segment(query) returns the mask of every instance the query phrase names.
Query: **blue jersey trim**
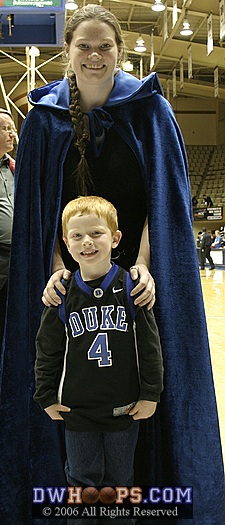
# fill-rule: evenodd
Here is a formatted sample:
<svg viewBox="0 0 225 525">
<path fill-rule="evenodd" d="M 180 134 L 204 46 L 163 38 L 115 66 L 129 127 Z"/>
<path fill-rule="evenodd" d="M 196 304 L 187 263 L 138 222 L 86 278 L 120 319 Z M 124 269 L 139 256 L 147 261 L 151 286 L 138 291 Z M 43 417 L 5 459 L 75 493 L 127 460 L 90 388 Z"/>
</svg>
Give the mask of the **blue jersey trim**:
<svg viewBox="0 0 225 525">
<path fill-rule="evenodd" d="M 99 287 L 100 288 L 105 292 L 110 285 L 112 281 L 116 275 L 118 271 L 118 267 L 115 263 L 111 262 L 112 266 L 107 274 L 101 283 Z M 94 289 L 85 282 L 83 280 L 80 274 L 80 270 L 77 270 L 74 275 L 77 284 L 81 290 L 92 296 L 93 296 Z"/>
<path fill-rule="evenodd" d="M 61 320 L 64 323 L 62 324 L 66 324 L 66 318 L 65 301 L 65 297 L 57 288 L 56 290 L 57 294 L 58 294 L 62 301 L 62 303 L 57 307 L 58 309 L 58 315 Z M 63 279 L 62 278 L 61 282 L 64 286 L 67 281 Z"/>
<path fill-rule="evenodd" d="M 134 299 L 130 295 L 131 290 L 134 288 L 134 282 L 131 278 L 129 273 L 127 273 L 126 276 L 126 286 L 128 303 L 131 315 L 133 320 L 135 319 L 135 312 Z"/>
</svg>

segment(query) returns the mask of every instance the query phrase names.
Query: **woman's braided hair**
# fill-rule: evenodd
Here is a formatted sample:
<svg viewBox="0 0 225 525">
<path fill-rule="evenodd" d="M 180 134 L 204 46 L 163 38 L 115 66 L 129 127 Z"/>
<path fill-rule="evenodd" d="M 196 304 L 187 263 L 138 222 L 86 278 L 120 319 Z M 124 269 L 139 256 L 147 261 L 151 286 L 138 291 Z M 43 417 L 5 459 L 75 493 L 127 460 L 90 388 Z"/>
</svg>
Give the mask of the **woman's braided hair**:
<svg viewBox="0 0 225 525">
<path fill-rule="evenodd" d="M 88 163 L 85 156 L 86 150 L 87 145 L 89 140 L 89 134 L 87 118 L 82 112 L 80 108 L 80 102 L 79 100 L 80 96 L 79 91 L 76 84 L 76 78 L 74 74 L 70 79 L 70 91 L 71 97 L 69 109 L 75 133 L 75 143 L 79 151 L 80 155 L 80 160 L 77 167 L 76 174 L 76 187 L 78 195 L 88 195 L 88 188 L 93 188 L 93 184 L 89 168 Z"/>
<path fill-rule="evenodd" d="M 80 154 L 80 160 L 77 167 L 76 174 L 76 184 L 77 194 L 82 195 L 87 195 L 92 188 L 93 190 L 93 184 L 87 160 L 85 156 L 87 147 L 89 140 L 89 136 L 88 117 L 81 111 L 80 104 L 80 94 L 78 89 L 74 72 L 69 69 L 69 65 L 67 65 L 67 74 L 69 78 L 70 86 L 70 101 L 69 110 L 75 133 L 75 142 Z M 73 32 L 81 22 L 94 19 L 108 24 L 114 29 L 117 46 L 120 51 L 120 60 L 125 58 L 125 46 L 121 31 L 121 28 L 117 19 L 113 14 L 101 6 L 96 4 L 90 4 L 78 10 L 67 21 L 64 32 L 64 39 L 67 45 L 70 46 L 73 36 Z"/>
</svg>

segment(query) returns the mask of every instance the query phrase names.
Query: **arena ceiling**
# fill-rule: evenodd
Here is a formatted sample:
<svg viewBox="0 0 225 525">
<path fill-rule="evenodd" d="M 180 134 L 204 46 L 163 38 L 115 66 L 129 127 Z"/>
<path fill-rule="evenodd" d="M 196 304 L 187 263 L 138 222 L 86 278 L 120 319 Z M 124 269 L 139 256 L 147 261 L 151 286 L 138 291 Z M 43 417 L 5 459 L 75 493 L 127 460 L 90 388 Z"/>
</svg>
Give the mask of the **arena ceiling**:
<svg viewBox="0 0 225 525">
<path fill-rule="evenodd" d="M 177 88 L 176 96 L 181 97 L 190 97 L 215 98 L 214 83 L 214 70 L 218 66 L 219 94 L 218 100 L 225 101 L 225 40 L 220 40 L 220 18 L 219 13 L 220 5 L 219 0 L 177 0 L 178 19 L 173 28 L 173 0 L 167 0 L 167 23 L 168 33 L 165 39 L 164 12 L 154 12 L 151 8 L 155 0 L 101 0 L 97 2 L 93 0 L 91 3 L 100 3 L 115 14 L 120 21 L 126 41 L 128 58 L 132 63 L 134 68 L 133 73 L 138 76 L 140 72 L 140 58 L 144 77 L 152 70 L 157 71 L 164 89 L 168 86 L 168 79 L 172 81 L 174 68 L 176 72 Z M 10 46 L 5 43 L 0 30 L 0 74 L 5 86 L 8 83 L 17 83 L 24 73 L 24 69 L 27 64 L 26 46 Z M 61 46 L 61 41 L 58 47 L 39 46 L 40 56 L 36 58 L 35 64 L 38 69 L 38 73 L 35 77 L 35 85 L 39 86 L 46 82 L 62 77 Z M 207 38 L 208 32 L 207 23 L 210 12 L 212 16 L 213 51 L 207 56 Z M 186 16 L 193 32 L 192 36 L 184 37 L 179 34 Z M 140 33 L 145 41 L 146 51 L 141 54 L 134 51 L 136 41 Z M 192 78 L 188 78 L 188 49 L 191 44 L 192 60 Z M 180 88 L 180 60 L 183 56 L 184 85 Z M 151 51 L 151 35 L 153 35 L 154 65 L 152 69 L 150 67 Z M 0 22 L 6 15 L 1 16 L 1 6 L 0 9 Z M 66 11 L 66 16 L 72 15 L 71 11 Z M 82 5 L 90 2 L 83 1 Z M 77 0 L 79 7 L 81 3 Z"/>
</svg>

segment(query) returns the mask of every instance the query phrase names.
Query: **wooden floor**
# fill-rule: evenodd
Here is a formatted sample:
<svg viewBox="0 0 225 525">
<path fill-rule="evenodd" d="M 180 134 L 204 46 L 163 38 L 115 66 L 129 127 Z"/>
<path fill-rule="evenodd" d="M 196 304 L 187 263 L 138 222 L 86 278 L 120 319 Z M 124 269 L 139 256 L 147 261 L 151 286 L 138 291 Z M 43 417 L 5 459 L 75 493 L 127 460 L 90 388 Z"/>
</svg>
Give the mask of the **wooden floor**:
<svg viewBox="0 0 225 525">
<path fill-rule="evenodd" d="M 224 462 L 225 464 L 225 270 L 200 270 L 201 280 L 204 300 L 209 338 L 212 363 L 218 410 L 222 445 Z"/>
</svg>

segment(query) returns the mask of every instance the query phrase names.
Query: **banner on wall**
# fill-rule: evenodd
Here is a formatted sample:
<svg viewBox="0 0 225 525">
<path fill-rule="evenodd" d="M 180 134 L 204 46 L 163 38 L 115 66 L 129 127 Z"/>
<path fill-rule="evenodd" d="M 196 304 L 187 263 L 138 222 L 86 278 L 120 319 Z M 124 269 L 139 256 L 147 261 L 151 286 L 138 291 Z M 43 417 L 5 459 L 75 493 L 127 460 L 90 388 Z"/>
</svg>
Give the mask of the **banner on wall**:
<svg viewBox="0 0 225 525">
<path fill-rule="evenodd" d="M 173 97 L 174 99 L 177 95 L 176 84 L 176 68 L 174 68 L 172 73 L 173 85 Z"/>
<path fill-rule="evenodd" d="M 182 90 L 184 86 L 184 66 L 183 55 L 180 59 L 180 89 Z"/>
<path fill-rule="evenodd" d="M 188 79 L 191 79 L 193 75 L 192 74 L 192 49 L 191 45 L 189 45 L 188 50 Z"/>
<path fill-rule="evenodd" d="M 154 59 L 154 44 L 153 33 L 153 29 L 150 36 L 150 71 L 153 68 L 155 60 Z"/>
<path fill-rule="evenodd" d="M 218 67 L 219 66 L 215 67 L 214 72 L 214 96 L 216 99 L 219 95 L 219 76 Z"/>
<path fill-rule="evenodd" d="M 172 28 L 174 27 L 178 19 L 177 4 L 177 0 L 173 0 L 173 5 L 172 20 Z"/>
<path fill-rule="evenodd" d="M 224 219 L 223 218 L 223 207 L 219 206 L 220 207 L 206 208 L 194 208 L 193 213 L 194 221 L 199 221 L 206 220 L 210 221 L 211 220 L 215 220 L 215 221 Z"/>
<path fill-rule="evenodd" d="M 220 0 L 219 7 L 220 25 L 220 39 L 221 41 L 225 39 L 225 0 Z"/>
<path fill-rule="evenodd" d="M 168 35 L 168 26 L 167 9 L 167 0 L 165 0 L 164 4 L 165 8 L 164 13 L 164 19 L 163 36 L 163 42 L 165 43 L 166 39 L 167 41 Z"/>
<path fill-rule="evenodd" d="M 209 55 L 213 50 L 213 37 L 212 20 L 212 13 L 208 16 L 207 23 L 207 55 Z"/>
<path fill-rule="evenodd" d="M 170 100 L 170 82 L 168 78 L 166 81 L 166 97 L 169 102 Z"/>
</svg>

